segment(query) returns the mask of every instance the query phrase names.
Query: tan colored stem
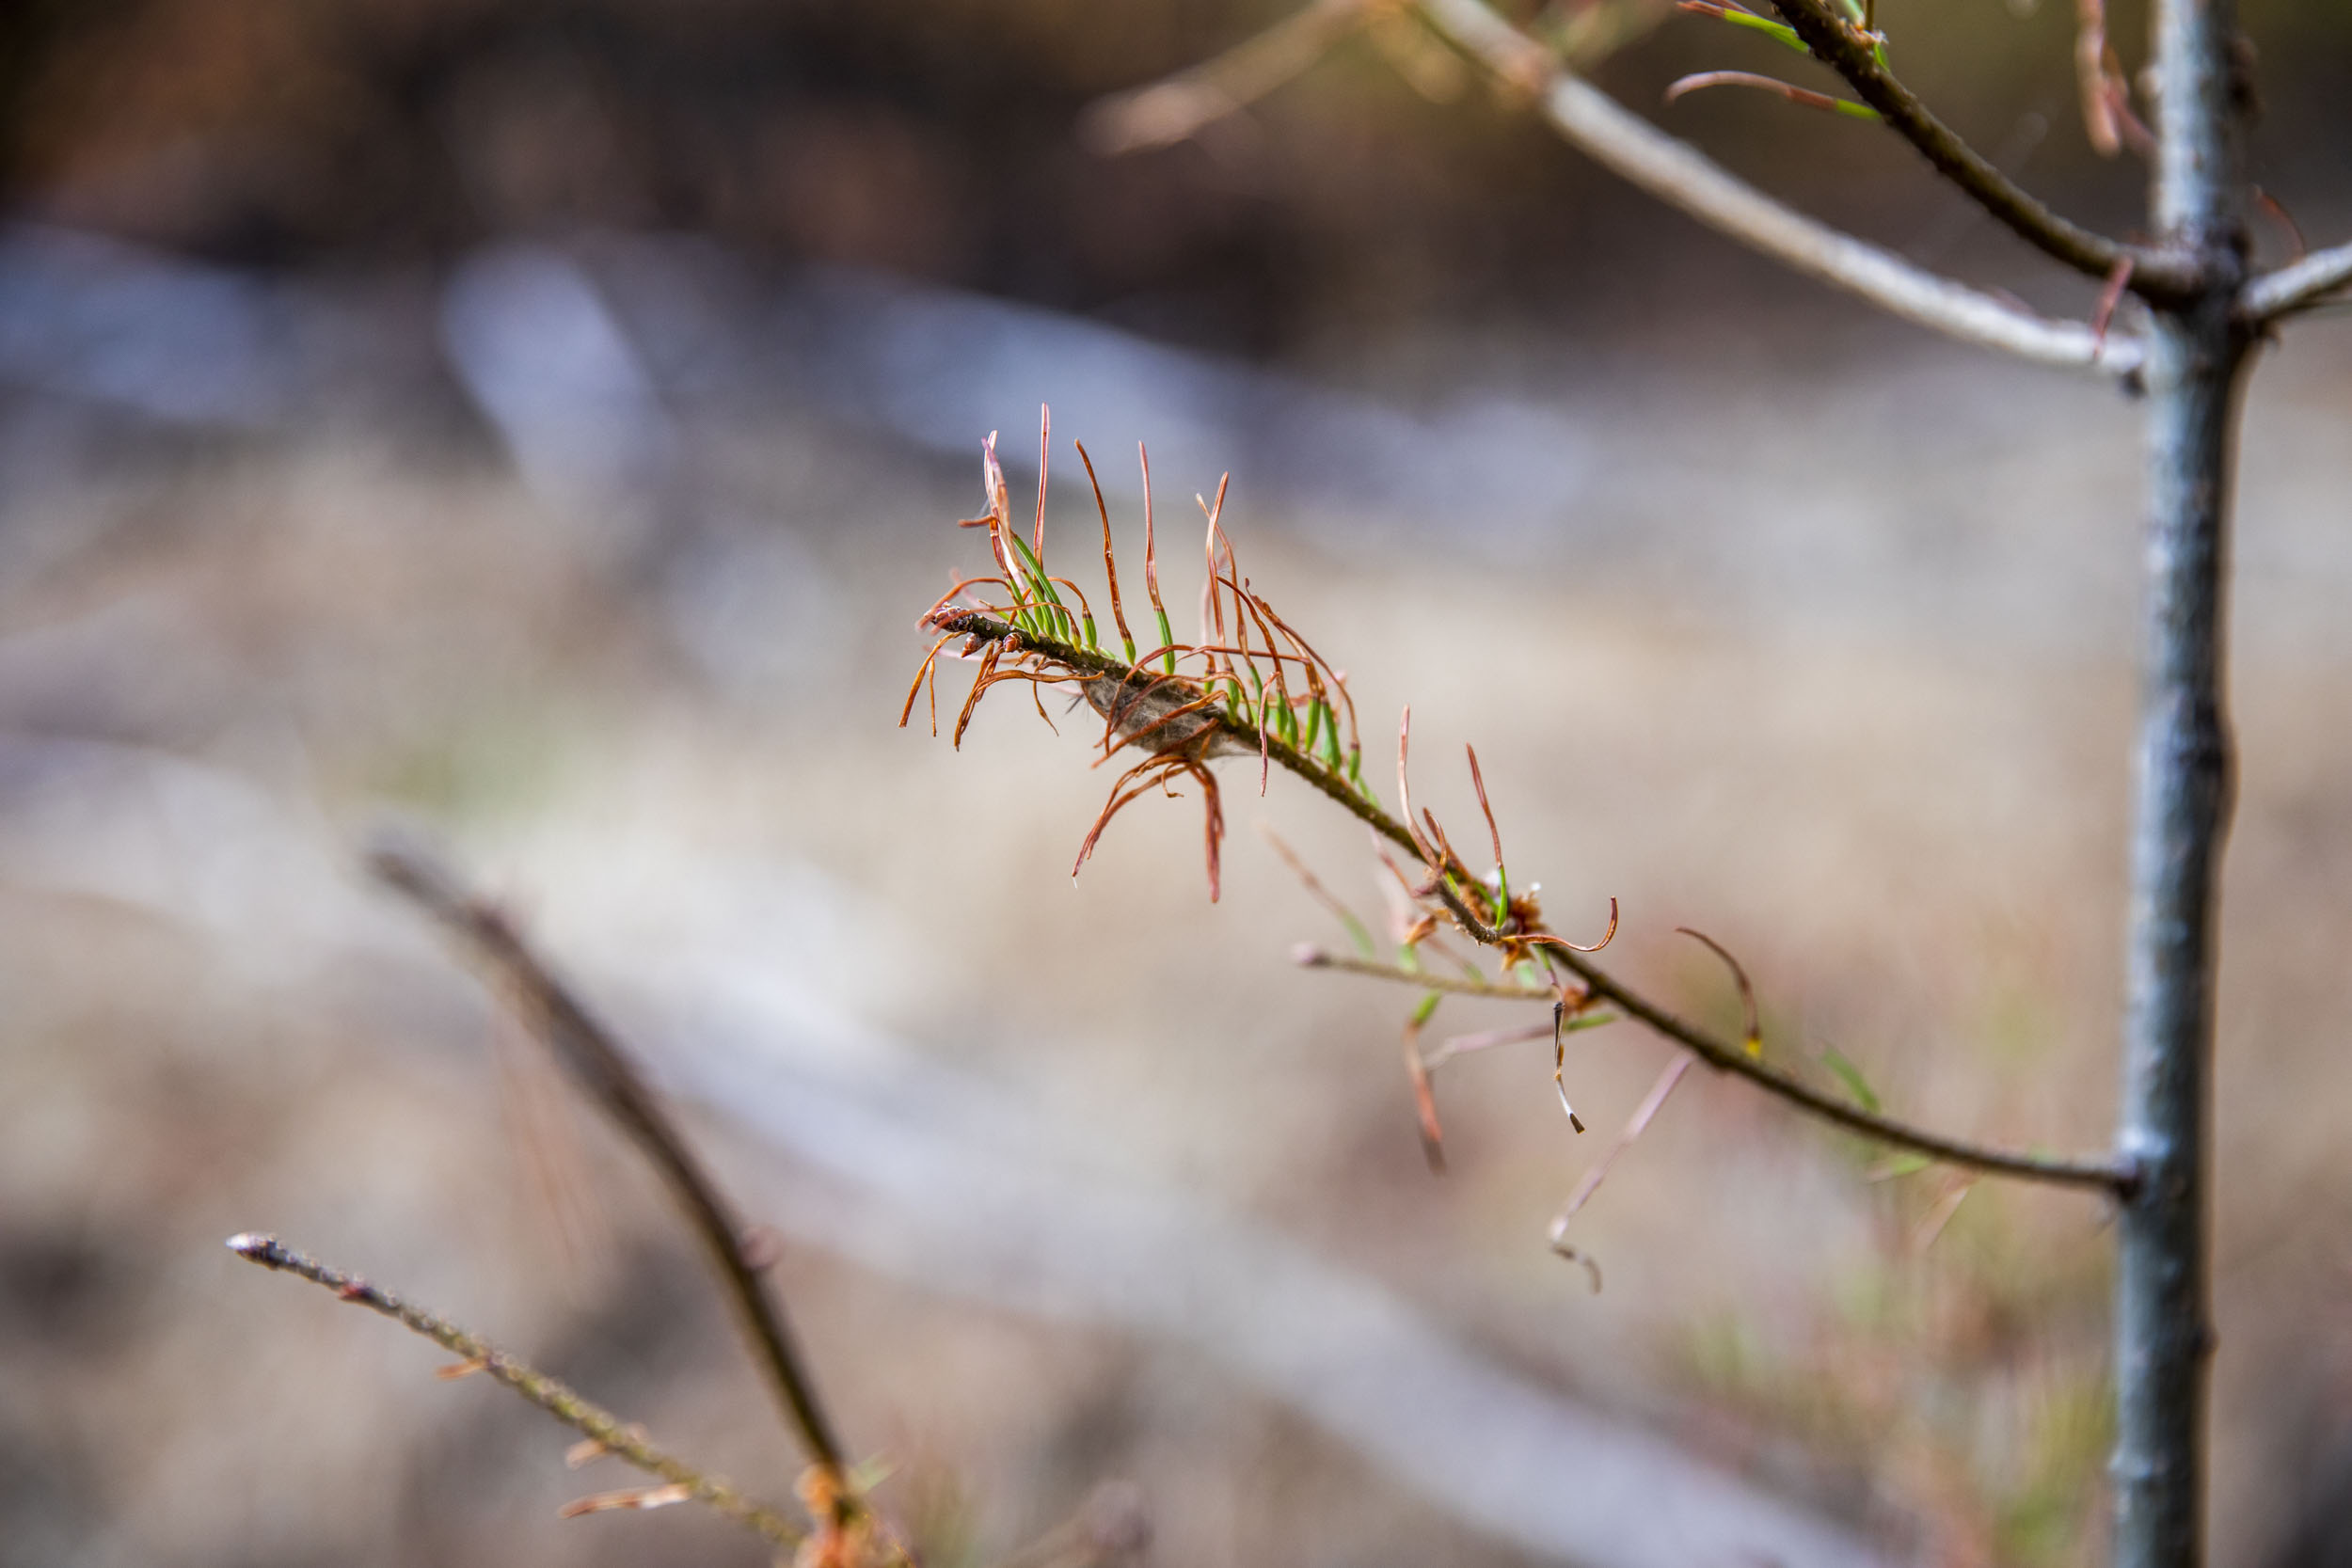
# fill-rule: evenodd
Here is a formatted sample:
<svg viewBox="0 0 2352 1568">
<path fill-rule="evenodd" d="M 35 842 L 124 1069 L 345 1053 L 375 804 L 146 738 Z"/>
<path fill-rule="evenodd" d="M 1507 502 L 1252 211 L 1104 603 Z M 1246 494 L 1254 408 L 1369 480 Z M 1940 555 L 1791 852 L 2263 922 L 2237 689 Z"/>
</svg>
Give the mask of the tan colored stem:
<svg viewBox="0 0 2352 1568">
<path fill-rule="evenodd" d="M 321 1262 L 265 1235 L 246 1233 L 229 1239 L 229 1249 L 257 1265 L 307 1278 L 349 1302 L 393 1320 L 437 1344 L 643 1471 L 687 1489 L 690 1495 L 779 1547 L 797 1546 L 805 1533 L 773 1510 L 744 1497 L 723 1478 L 709 1476 L 651 1446 L 638 1429 L 461 1327 L 361 1278 Z"/>
<path fill-rule="evenodd" d="M 522 1017 L 576 1082 L 654 1165 L 688 1215 L 717 1267 L 773 1391 L 814 1462 L 838 1478 L 844 1473 L 844 1455 L 765 1273 L 745 1251 L 746 1227 L 714 1182 L 625 1048 L 538 957 L 501 909 L 464 887 L 451 871 L 416 844 L 385 842 L 371 850 L 370 864 L 383 882 L 409 897 L 492 974 Z"/>
<path fill-rule="evenodd" d="M 1377 962 L 1310 947 L 1299 950 L 1294 957 L 1301 967 L 1322 969 L 1394 981 L 1427 990 L 1502 1000 L 1552 1003 L 1557 994 L 1550 987 L 1534 987 L 1486 980 L 1483 975 L 1459 975 Z"/>
</svg>

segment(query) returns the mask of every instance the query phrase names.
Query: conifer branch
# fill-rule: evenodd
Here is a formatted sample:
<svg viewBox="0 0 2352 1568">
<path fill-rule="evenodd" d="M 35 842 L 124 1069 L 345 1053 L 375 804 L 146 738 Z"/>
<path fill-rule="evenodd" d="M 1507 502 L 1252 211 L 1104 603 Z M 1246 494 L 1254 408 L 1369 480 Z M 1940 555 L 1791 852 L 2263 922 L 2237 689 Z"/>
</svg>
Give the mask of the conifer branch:
<svg viewBox="0 0 2352 1568">
<path fill-rule="evenodd" d="M 1802 1110 L 1872 1140 L 1947 1164 L 2030 1181 L 2119 1193 L 2130 1191 L 2136 1176 L 2129 1166 L 2109 1159 L 2053 1157 L 1970 1143 L 1897 1119 L 1821 1090 L 1642 995 L 1546 930 L 1499 927 L 1470 907 L 1460 887 L 1475 884 L 1466 865 L 1442 849 L 1431 866 L 1430 892 L 1442 902 L 1467 935 L 1485 945 L 1541 955 L 1577 979 L 1586 994 L 1582 1006 L 1604 1001 L 1718 1069 L 1745 1079 Z M 1212 732 L 1237 752 L 1251 752 L 1311 785 L 1419 863 L 1432 853 L 1426 842 L 1343 776 L 1256 724 L 1244 723 L 1213 703 L 1192 715 L 1201 727 L 1185 744 L 1199 752 Z M 934 611 L 929 623 L 943 632 L 964 635 L 1018 658 L 1124 686 L 1146 676 L 1119 658 L 1013 625 L 985 610 Z M 1164 688 L 1176 678 L 1157 677 Z"/>
</svg>

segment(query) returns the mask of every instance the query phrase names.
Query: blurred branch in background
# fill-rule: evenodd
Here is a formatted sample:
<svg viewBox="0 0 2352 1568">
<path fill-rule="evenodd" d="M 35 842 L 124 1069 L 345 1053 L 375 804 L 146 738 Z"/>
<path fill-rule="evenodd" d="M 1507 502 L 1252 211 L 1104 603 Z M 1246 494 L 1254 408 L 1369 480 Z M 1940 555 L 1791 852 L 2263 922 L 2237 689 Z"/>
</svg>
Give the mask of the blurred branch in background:
<svg viewBox="0 0 2352 1568">
<path fill-rule="evenodd" d="M 265 271 L 373 273 L 388 262 L 439 268 L 484 247 L 587 234 L 694 235 L 754 263 L 850 265 L 1112 319 L 1178 343 L 1280 356 L 1422 319 L 1543 311 L 1610 289 L 1629 250 L 1698 261 L 1677 224 L 1623 228 L 1640 214 L 1499 115 L 1433 115 L 1414 99 L 1456 97 L 1475 74 L 1407 8 L 1380 5 L 1313 4 L 1277 32 L 1285 49 L 1235 55 L 1231 71 L 1187 69 L 1288 9 L 1273 0 L 1210 6 L 1136 0 L 1114 14 L 1030 0 L 997 5 L 701 7 L 687 14 L 653 0 L 549 8 L 502 1 L 421 8 L 357 0 L 256 6 L 236 0 L 26 1 L 0 21 L 0 115 L 12 146 L 6 206 L 18 216 Z M 1910 8 L 1899 63 L 1934 95 L 2052 119 L 2073 96 L 2074 6 L 2021 4 L 1972 22 Z M 1568 71 L 1645 109 L 1666 80 L 1717 64 L 1714 29 L 1654 27 L 1674 7 L 1644 0 L 1524 2 L 1501 8 Z M 2265 181 L 2303 210 L 2331 146 L 2332 78 L 2352 24 L 2339 8 L 2280 8 L 2265 23 Z M 1172 72 L 1205 90 L 1177 99 L 1248 102 L 1254 130 L 1190 150 L 1114 162 L 1077 154 L 1070 133 L 1087 103 Z M 1915 215 L 1878 167 L 1858 182 L 1795 116 L 1746 122 L 1724 155 L 1800 211 Z M 2036 173 L 2041 195 L 2122 235 L 2119 169 L 2050 150 Z M 1286 103 L 1255 95 L 1337 36 L 1335 67 Z M 2106 52 L 2137 50 L 2136 28 L 2121 16 Z"/>
<path fill-rule="evenodd" d="M 1898 316 L 1961 340 L 2037 362 L 2126 377 L 2136 372 L 2143 356 L 2138 341 L 2079 323 L 2044 320 L 1989 293 L 1945 277 L 1798 213 L 1742 181 L 1693 148 L 1660 131 L 1577 76 L 1553 51 L 1508 24 L 1481 0 L 1417 0 L 1416 10 L 1438 34 L 1487 69 L 1507 89 L 1534 102 L 1549 124 L 1590 157 L 1655 197 L 1793 270 L 1862 297 Z M 1095 119 L 1109 146 L 1140 146 L 1198 131 L 1226 110 L 1188 76 L 1099 104 Z M 1297 39 L 1330 40 L 1356 8 L 1327 3 L 1278 27 L 1281 47 L 1263 51 L 1295 71 L 1313 59 Z M 1248 44 L 1221 58 L 1261 59 L 1259 46 Z M 1988 164 L 1989 192 L 2011 189 Z M 1160 105 L 1138 120 L 1138 107 Z M 1163 106 L 1184 104 L 1182 115 Z"/>
<path fill-rule="evenodd" d="M 883 914 L 807 865 L 673 845 L 618 902 L 602 878 L 615 847 L 601 832 L 595 842 L 549 843 L 532 864 L 538 893 L 570 911 L 573 942 L 658 1047 L 661 1078 L 764 1149 L 756 1205 L 791 1236 L 918 1289 L 1056 1323 L 1110 1327 L 1279 1402 L 1369 1461 L 1392 1483 L 1485 1533 L 1545 1559 L 1657 1568 L 1759 1555 L 1818 1568 L 1864 1568 L 1883 1560 L 1849 1531 L 1638 1423 L 1611 1416 L 1500 1356 L 1389 1286 L 1265 1223 L 1242 1216 L 1083 1133 L 1089 1119 L 1042 1115 L 1038 1095 L 878 1033 L 846 1011 L 855 1000 L 788 962 L 847 910 L 861 929 Z M 430 994 L 454 988 L 453 974 L 350 881 L 310 806 L 281 802 L 244 776 L 151 750 L 0 737 L 19 797 L 0 861 L 15 885 L 105 900 L 273 956 L 279 986 L 362 967 Z M 164 819 L 202 847 L 193 877 L 169 852 Z M 76 824 L 76 853 L 56 853 L 65 821 Z"/>
<path fill-rule="evenodd" d="M 1483 0 L 1420 0 L 1420 11 L 1439 33 L 1536 102 L 1548 122 L 1588 155 L 1663 201 L 1804 275 L 1850 292 L 1904 320 L 2030 360 L 2129 376 L 2139 365 L 2142 350 L 2134 341 L 2102 335 L 2084 324 L 2042 320 L 1982 292 L 1930 272 L 1885 251 L 1798 214 L 1735 177 L 1689 145 L 1667 135 L 1555 63 L 1549 52 L 1503 22 Z"/>
<path fill-rule="evenodd" d="M 1883 120 L 1914 146 L 1937 172 L 2018 236 L 2055 260 L 2092 277 L 2103 278 L 2128 265 L 2132 290 L 2157 304 L 2177 304 L 2188 296 L 2198 282 L 2188 261 L 2144 246 L 2128 246 L 2069 222 L 2012 182 L 1934 115 L 1886 68 L 1883 37 L 1836 12 L 1822 0 L 1771 0 L 1776 9 L 1814 55 L 1834 69 Z"/>
<path fill-rule="evenodd" d="M 417 844 L 387 838 L 371 849 L 369 863 L 385 884 L 414 901 L 484 965 L 530 1028 L 544 1041 L 575 1084 L 623 1131 L 666 1182 L 719 1271 L 779 1403 L 817 1465 L 828 1474 L 842 1523 L 857 1512 L 841 1448 L 787 1326 L 765 1260 L 753 1257 L 751 1232 L 713 1182 L 635 1063 L 621 1045 L 529 947 L 503 911 L 465 889 L 451 871 Z"/>
<path fill-rule="evenodd" d="M 745 1497 L 724 1480 L 708 1475 L 652 1446 L 636 1427 L 588 1402 L 564 1386 L 462 1328 L 358 1276 L 325 1264 L 265 1235 L 244 1233 L 228 1240 L 229 1250 L 262 1267 L 295 1275 L 327 1289 L 342 1301 L 360 1306 L 397 1322 L 462 1358 L 455 1372 L 485 1374 L 582 1433 L 596 1447 L 662 1480 L 668 1485 L 631 1494 L 604 1494 L 566 1509 L 566 1513 L 660 1506 L 670 1501 L 699 1500 L 781 1548 L 797 1547 L 807 1535 L 771 1508 Z"/>
<path fill-rule="evenodd" d="M 1206 61 L 1163 80 L 1096 101 L 1078 120 L 1080 140 L 1104 155 L 1118 156 L 1199 137 L 1311 69 L 1342 42 L 1364 31 L 1408 82 L 1431 99 L 1457 95 L 1459 68 L 1417 25 L 1414 0 L 1319 0 Z M 1587 0 L 1579 5 L 1549 7 L 1535 20 L 1547 45 L 1565 68 L 1586 71 L 1656 27 L 1671 11 L 1671 0 Z"/>
<path fill-rule="evenodd" d="M 1156 83 L 1098 101 L 1083 114 L 1076 128 L 1081 140 L 1101 153 L 1114 155 L 1170 145 L 1192 137 L 1295 79 L 1378 13 L 1395 13 L 1404 0 L 1319 0 L 1314 4 L 1209 60 Z"/>
</svg>

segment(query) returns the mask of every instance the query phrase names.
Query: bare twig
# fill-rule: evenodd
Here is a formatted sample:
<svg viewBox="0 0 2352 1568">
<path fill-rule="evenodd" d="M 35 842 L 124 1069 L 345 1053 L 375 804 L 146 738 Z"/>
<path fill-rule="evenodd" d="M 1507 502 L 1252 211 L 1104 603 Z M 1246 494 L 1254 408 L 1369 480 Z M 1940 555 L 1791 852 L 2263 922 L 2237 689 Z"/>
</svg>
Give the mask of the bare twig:
<svg viewBox="0 0 2352 1568">
<path fill-rule="evenodd" d="M 2056 1158 L 1970 1144 L 1870 1111 L 1813 1086 L 1656 1004 L 1612 977 L 1586 955 L 1547 932 L 1500 931 L 1472 911 L 1454 885 L 1470 879 L 1467 869 L 1454 864 L 1433 876 L 1431 889 L 1470 935 L 1486 945 L 1539 942 L 1545 957 L 1581 981 L 1589 1004 L 1603 1001 L 1692 1052 L 1712 1068 L 1742 1077 L 1802 1109 L 1863 1136 L 1950 1164 L 2028 1180 L 2128 1194 L 2137 1179 L 2133 1167 L 2110 1159 Z M 1214 725 L 1330 798 L 1390 842 L 1423 862 L 1424 847 L 1405 825 L 1341 778 L 1290 745 L 1212 708 Z M 1133 673 L 1115 658 L 1010 626 L 996 615 L 971 610 L 934 614 L 930 624 L 1001 645 L 1015 637 L 1022 654 L 1085 674 L 1126 680 Z M 1413 982 L 1436 990 L 1425 975 Z"/>
<path fill-rule="evenodd" d="M 267 1235 L 245 1233 L 230 1238 L 226 1244 L 242 1258 L 269 1269 L 294 1274 L 334 1292 L 340 1299 L 368 1307 L 437 1344 L 580 1433 L 603 1449 L 678 1488 L 776 1545 L 790 1548 L 803 1541 L 804 1532 L 771 1509 L 745 1497 L 723 1479 L 707 1475 L 651 1446 L 640 1429 L 581 1398 L 564 1384 L 538 1371 L 460 1327 L 360 1278 L 320 1262 Z"/>
<path fill-rule="evenodd" d="M 2105 0 L 2077 0 L 2076 75 L 2087 137 L 2100 156 L 2112 158 L 2120 152 L 2122 143 L 2115 111 L 2112 75 L 2108 67 L 2109 47 L 2106 30 Z"/>
<path fill-rule="evenodd" d="M 1294 950 L 1294 960 L 1302 967 L 1325 969 L 1400 982 L 1422 990 L 1504 1000 L 1552 1003 L 1558 994 L 1553 988 L 1488 980 L 1477 974 L 1457 975 L 1351 958 L 1308 944 Z"/>
<path fill-rule="evenodd" d="M 2131 287 L 2153 304 L 2176 305 L 2192 296 L 2201 283 L 2193 261 L 2172 253 L 2126 245 L 2074 225 L 2018 186 L 1930 111 L 1884 65 L 1878 47 L 1881 40 L 1822 0 L 1772 0 L 1774 8 L 1814 54 L 1845 79 L 1857 95 L 1920 152 L 1937 171 L 2012 231 L 2052 258 L 2090 277 L 2106 278 L 2126 259 L 2132 262 Z"/>
<path fill-rule="evenodd" d="M 719 1270 L 781 1405 L 815 1463 L 837 1478 L 844 1472 L 843 1451 L 793 1341 L 782 1308 L 746 1242 L 749 1232 L 706 1171 L 624 1047 L 534 953 L 501 909 L 466 889 L 450 870 L 415 844 L 385 841 L 370 849 L 370 866 L 382 880 L 418 904 L 489 972 L 513 1005 L 575 1081 L 652 1163 L 690 1217 Z M 849 1508 L 850 1488 L 836 1489 Z"/>
<path fill-rule="evenodd" d="M 1423 1053 L 1422 1068 L 1430 1072 L 1454 1058 L 1509 1045 L 1551 1039 L 1557 1031 L 1549 1020 L 1539 1022 L 1453 1037 L 1443 1039 L 1435 1050 Z M 1613 1015 L 1597 1012 L 1564 1022 L 1562 1028 L 1571 1030 L 1597 1027 L 1616 1021 Z"/>
<path fill-rule="evenodd" d="M 1593 1259 L 1565 1242 L 1567 1225 L 1597 1190 L 1617 1160 L 1643 1134 L 1695 1059 L 1687 1052 L 1677 1052 L 1612 1144 L 1585 1173 L 1549 1227 L 1549 1243 L 1556 1253 L 1566 1259 L 1583 1263 L 1591 1276 L 1596 1293 L 1600 1288 L 1599 1269 Z"/>
<path fill-rule="evenodd" d="M 1261 836 L 1277 854 L 1312 897 L 1338 919 L 1363 954 L 1369 956 L 1375 949 L 1369 929 L 1350 909 L 1327 889 L 1281 837 L 1267 824 L 1261 822 L 1258 826 Z M 1302 964 L 1311 962 L 1305 955 L 1308 949 L 1302 948 L 1295 955 Z"/>
<path fill-rule="evenodd" d="M 1280 87 L 1317 63 L 1329 50 L 1359 28 L 1383 0 L 1320 0 L 1227 51 L 1176 75 L 1103 100 L 1089 109 L 1078 129 L 1085 142 L 1099 152 L 1113 155 L 1169 145 L 1188 138 Z"/>
<path fill-rule="evenodd" d="M 1734 176 L 1687 144 L 1669 136 L 1558 65 L 1549 54 L 1478 0 L 1418 0 L 1422 13 L 1438 32 L 1505 81 L 1525 90 L 1555 131 L 1597 161 L 1666 203 L 1794 270 L 1857 295 L 1903 319 L 1955 338 L 2040 363 L 2126 375 L 2137 371 L 2143 356 L 2138 341 L 2110 336 L 2103 341 L 2085 324 L 2046 320 L 1802 215 Z"/>
<path fill-rule="evenodd" d="M 2352 283 L 2352 243 L 2312 253 L 2295 263 L 2256 277 L 2248 284 L 2240 297 L 2240 315 L 2257 326 L 2322 302 L 2329 294 Z"/>
</svg>

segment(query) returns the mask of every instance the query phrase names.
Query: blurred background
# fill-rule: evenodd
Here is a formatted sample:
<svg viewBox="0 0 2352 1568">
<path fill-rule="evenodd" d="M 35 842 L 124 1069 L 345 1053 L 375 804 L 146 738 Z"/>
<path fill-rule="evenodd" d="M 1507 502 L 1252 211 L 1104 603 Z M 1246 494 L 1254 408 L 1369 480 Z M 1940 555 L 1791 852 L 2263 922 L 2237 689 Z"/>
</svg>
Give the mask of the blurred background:
<svg viewBox="0 0 2352 1568">
<path fill-rule="evenodd" d="M 237 1263 L 220 1239 L 259 1227 L 415 1294 L 771 1497 L 798 1465 L 661 1197 L 454 960 L 356 867 L 370 828 L 396 816 L 449 843 L 644 1051 L 748 1208 L 787 1238 L 778 1275 L 850 1442 L 893 1466 L 877 1497 L 939 1565 L 994 1564 L 1061 1526 L 1156 1563 L 2090 1561 L 2101 1548 L 2108 1235 L 2096 1202 L 1904 1170 L 1730 1084 L 1692 1078 L 1573 1225 L 1605 1288 L 1546 1250 L 1545 1226 L 1668 1058 L 1630 1029 L 1575 1037 L 1567 1079 L 1593 1133 L 1568 1132 L 1538 1043 L 1461 1058 L 1438 1074 L 1452 1168 L 1424 1168 L 1399 1051 L 1412 995 L 1289 965 L 1295 941 L 1344 941 L 1254 831 L 1269 826 L 1367 919 L 1384 916 L 1362 837 L 1299 790 L 1230 768 L 1223 901 L 1206 899 L 1195 800 L 1138 802 L 1073 884 L 1067 868 L 1108 781 L 1013 696 L 981 711 L 961 751 L 895 720 L 948 573 L 977 570 L 977 444 L 998 429 L 1025 510 L 1039 404 L 1055 413 L 1048 533 L 1087 582 L 1095 522 L 1067 438 L 1093 451 L 1131 574 L 1142 530 L 1133 443 L 1151 443 L 1163 520 L 1232 472 L 1228 523 L 1252 581 L 1350 675 L 1373 756 L 1409 701 L 1428 801 L 1458 825 L 1474 810 L 1456 748 L 1477 744 L 1512 861 L 1571 935 L 1623 900 L 1622 973 L 1730 1027 L 1725 973 L 1673 927 L 1705 928 L 1756 977 L 1772 1054 L 1811 1073 L 1839 1052 L 1894 1109 L 1985 1140 L 2088 1151 L 2109 1134 L 2136 598 L 2137 409 L 2108 387 L 2012 365 L 1862 314 L 1612 183 L 1401 19 L 1369 28 L 1267 100 L 1182 144 L 1114 156 L 1089 104 L 1213 55 L 1283 14 L 1263 1 L 18 0 L 0 32 L 0 1564 L 757 1562 L 758 1545 L 691 1510 L 558 1521 L 560 1503 L 627 1478 L 564 1470 L 563 1432 L 388 1325 Z M 2350 532 L 2352 332 L 2321 319 L 2267 356 L 2247 407 L 2233 672 L 2244 770 L 2229 867 L 2220 1054 L 2215 1554 L 2225 1566 L 2343 1562 L 2352 1497 L 2352 1054 Z M 1740 93 L 1659 100 L 1689 70 L 1811 70 L 1752 36 L 1639 0 L 1553 7 L 1609 90 L 1802 206 L 2056 312 L 2090 306 L 1867 128 Z M 1898 68 L 2001 164 L 2087 222 L 2133 228 L 2143 170 L 2084 145 L 2063 0 L 1883 0 Z M 2352 11 L 2246 0 L 2260 63 L 2264 257 L 2352 225 Z M 1430 1037 L 1521 1021 L 1450 999 Z"/>
</svg>

